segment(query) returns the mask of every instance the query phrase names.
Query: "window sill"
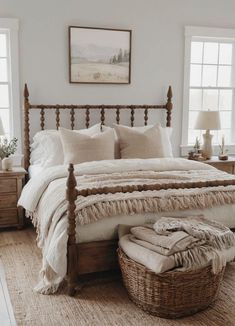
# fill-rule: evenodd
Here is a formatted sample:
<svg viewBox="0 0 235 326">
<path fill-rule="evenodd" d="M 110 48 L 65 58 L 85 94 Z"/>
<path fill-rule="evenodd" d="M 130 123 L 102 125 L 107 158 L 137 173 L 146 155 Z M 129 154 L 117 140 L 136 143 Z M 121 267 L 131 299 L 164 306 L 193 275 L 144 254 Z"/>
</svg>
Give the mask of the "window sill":
<svg viewBox="0 0 235 326">
<path fill-rule="evenodd" d="M 180 152 L 181 156 L 187 156 L 189 151 L 195 150 L 194 149 L 193 145 L 180 145 Z M 231 145 L 226 145 L 225 147 L 227 151 L 227 153 L 225 154 L 231 155 L 235 155 L 235 144 L 229 144 Z M 220 150 L 218 145 L 214 145 L 213 148 L 213 154 L 215 155 L 219 155 L 220 151 Z"/>
</svg>

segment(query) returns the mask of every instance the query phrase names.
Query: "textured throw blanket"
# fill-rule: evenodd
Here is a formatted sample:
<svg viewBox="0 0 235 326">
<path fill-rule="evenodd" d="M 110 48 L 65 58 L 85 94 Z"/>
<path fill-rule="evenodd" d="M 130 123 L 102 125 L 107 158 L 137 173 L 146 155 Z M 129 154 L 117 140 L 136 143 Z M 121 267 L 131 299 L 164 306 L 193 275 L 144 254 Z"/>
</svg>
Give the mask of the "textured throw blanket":
<svg viewBox="0 0 235 326">
<path fill-rule="evenodd" d="M 94 222 L 107 217 L 118 215 L 132 215 L 137 213 L 160 212 L 200 208 L 209 208 L 215 206 L 235 203 L 235 186 L 231 185 L 214 187 L 205 187 L 205 183 L 212 184 L 216 181 L 227 182 L 235 182 L 235 177 L 219 171 L 208 165 L 183 159 L 165 159 L 141 159 L 88 162 L 75 166 L 75 175 L 79 189 L 113 186 L 138 185 L 150 185 L 158 183 L 164 189 L 156 191 L 144 191 L 140 192 L 93 195 L 86 197 L 78 197 L 76 203 L 77 226 Z M 18 203 L 26 209 L 27 215 L 31 217 L 37 228 L 38 236 L 38 245 L 42 248 L 43 256 L 43 267 L 41 273 L 41 281 L 37 289 L 40 293 L 50 293 L 55 292 L 66 273 L 66 252 L 67 236 L 66 232 L 67 222 L 65 218 L 67 203 L 65 196 L 67 172 L 67 166 L 58 166 L 44 170 L 41 174 L 31 179 L 24 188 Z M 201 188 L 177 189 L 167 189 L 167 185 L 174 185 L 198 184 L 199 181 L 204 181 Z"/>
<path fill-rule="evenodd" d="M 170 254 L 174 257 L 175 267 L 181 270 L 191 270 L 200 268 L 211 263 L 213 272 L 217 273 L 225 266 L 227 261 L 233 260 L 235 256 L 235 237 L 232 231 L 228 228 L 216 222 L 207 220 L 202 216 L 193 216 L 184 218 L 170 217 L 163 217 L 154 224 L 130 228 L 131 237 L 129 235 L 129 240 L 149 250 L 168 257 L 164 260 L 168 262 Z M 228 259 L 224 253 L 224 250 L 233 249 L 232 254 Z M 142 258 L 143 262 L 145 262 L 145 254 Z"/>
</svg>

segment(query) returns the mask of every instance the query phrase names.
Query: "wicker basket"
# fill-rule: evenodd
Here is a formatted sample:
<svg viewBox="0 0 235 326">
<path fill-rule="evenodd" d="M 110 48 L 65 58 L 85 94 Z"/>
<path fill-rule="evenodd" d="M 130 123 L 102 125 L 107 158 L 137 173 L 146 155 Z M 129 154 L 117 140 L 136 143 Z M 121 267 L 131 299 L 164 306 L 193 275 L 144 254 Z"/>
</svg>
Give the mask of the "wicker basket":
<svg viewBox="0 0 235 326">
<path fill-rule="evenodd" d="M 119 262 L 122 273 L 124 284 L 128 292 L 130 299 L 137 305 L 145 311 L 151 314 L 166 318 L 177 318 L 193 314 L 206 308 L 214 302 L 217 296 L 224 273 L 224 269 L 218 274 L 214 275 L 211 271 L 211 266 L 193 271 L 182 272 L 178 271 L 173 271 L 157 274 L 151 271 L 144 266 L 134 261 L 126 256 L 123 251 L 119 248 L 118 251 Z"/>
</svg>

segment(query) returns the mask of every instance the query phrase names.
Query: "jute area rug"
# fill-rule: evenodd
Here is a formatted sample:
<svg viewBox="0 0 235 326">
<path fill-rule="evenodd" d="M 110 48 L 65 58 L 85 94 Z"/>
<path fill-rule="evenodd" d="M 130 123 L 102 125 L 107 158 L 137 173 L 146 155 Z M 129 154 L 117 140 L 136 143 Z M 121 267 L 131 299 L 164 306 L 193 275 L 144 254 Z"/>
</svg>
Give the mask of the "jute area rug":
<svg viewBox="0 0 235 326">
<path fill-rule="evenodd" d="M 214 306 L 204 311 L 193 316 L 177 320 L 168 320 L 148 315 L 135 306 L 129 299 L 119 277 L 113 278 L 108 277 L 98 281 L 94 279 L 89 281 L 79 294 L 74 298 L 68 297 L 65 293 L 65 289 L 62 289 L 59 294 L 48 296 L 44 296 L 33 292 L 33 288 L 37 281 L 38 275 L 41 265 L 41 255 L 35 244 L 35 231 L 31 228 L 21 231 L 8 231 L 0 233 L 0 259 L 2 260 L 5 271 L 9 291 L 17 324 L 25 326 L 49 325 L 64 326 L 70 325 L 87 326 L 110 326 L 114 325 L 121 326 L 149 326 L 153 325 L 158 326 L 186 326 L 192 325 L 199 326 L 231 326 L 235 325 L 235 264 L 229 265 L 226 271 L 225 277 L 219 298 Z"/>
</svg>

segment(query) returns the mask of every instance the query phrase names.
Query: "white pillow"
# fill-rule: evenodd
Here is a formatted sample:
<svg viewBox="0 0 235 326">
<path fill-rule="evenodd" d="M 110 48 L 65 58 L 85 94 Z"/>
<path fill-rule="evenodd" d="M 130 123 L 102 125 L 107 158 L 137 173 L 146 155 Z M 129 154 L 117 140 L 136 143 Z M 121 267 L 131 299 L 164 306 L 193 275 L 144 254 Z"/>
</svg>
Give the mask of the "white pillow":
<svg viewBox="0 0 235 326">
<path fill-rule="evenodd" d="M 33 165 L 37 164 L 43 167 L 48 167 L 63 164 L 63 150 L 58 130 L 44 130 L 35 134 L 33 138 L 33 142 L 31 146 L 31 150 L 30 163 Z"/>
<path fill-rule="evenodd" d="M 114 124 L 115 130 L 116 130 L 119 141 L 121 156 L 121 158 L 143 158 L 166 157 L 173 157 L 172 150 L 170 139 L 171 128 L 162 128 L 159 124 L 140 127 L 130 127 L 119 125 Z"/>
<path fill-rule="evenodd" d="M 63 164 L 64 160 L 64 154 L 59 131 L 55 130 L 44 130 L 36 133 L 33 138 L 33 142 L 31 146 L 31 151 L 30 162 L 32 165 L 36 164 L 44 167 L 48 167 Z M 75 130 L 73 131 L 74 133 L 78 132 L 82 134 L 91 135 L 97 134 L 97 133 L 101 132 L 100 127 L 100 123 L 87 129 Z M 107 127 L 103 127 L 103 130 L 112 129 Z"/>
<path fill-rule="evenodd" d="M 63 128 L 59 128 L 60 135 L 62 143 L 64 154 L 64 164 L 72 163 L 76 164 L 84 162 L 106 160 L 113 160 L 114 158 L 115 135 L 113 129 L 109 128 L 103 132 L 99 132 L 93 135 L 87 135 L 83 133 L 78 132 L 74 132 L 70 130 Z"/>
<path fill-rule="evenodd" d="M 172 148 L 171 139 L 173 128 L 171 127 L 163 127 L 159 124 L 155 124 L 160 128 L 161 133 L 161 137 L 163 149 L 162 149 L 164 158 L 165 157 L 173 157 L 173 152 Z M 131 127 L 135 130 L 140 132 L 144 132 L 149 129 L 155 126 L 153 125 L 149 125 L 145 126 Z"/>
</svg>

